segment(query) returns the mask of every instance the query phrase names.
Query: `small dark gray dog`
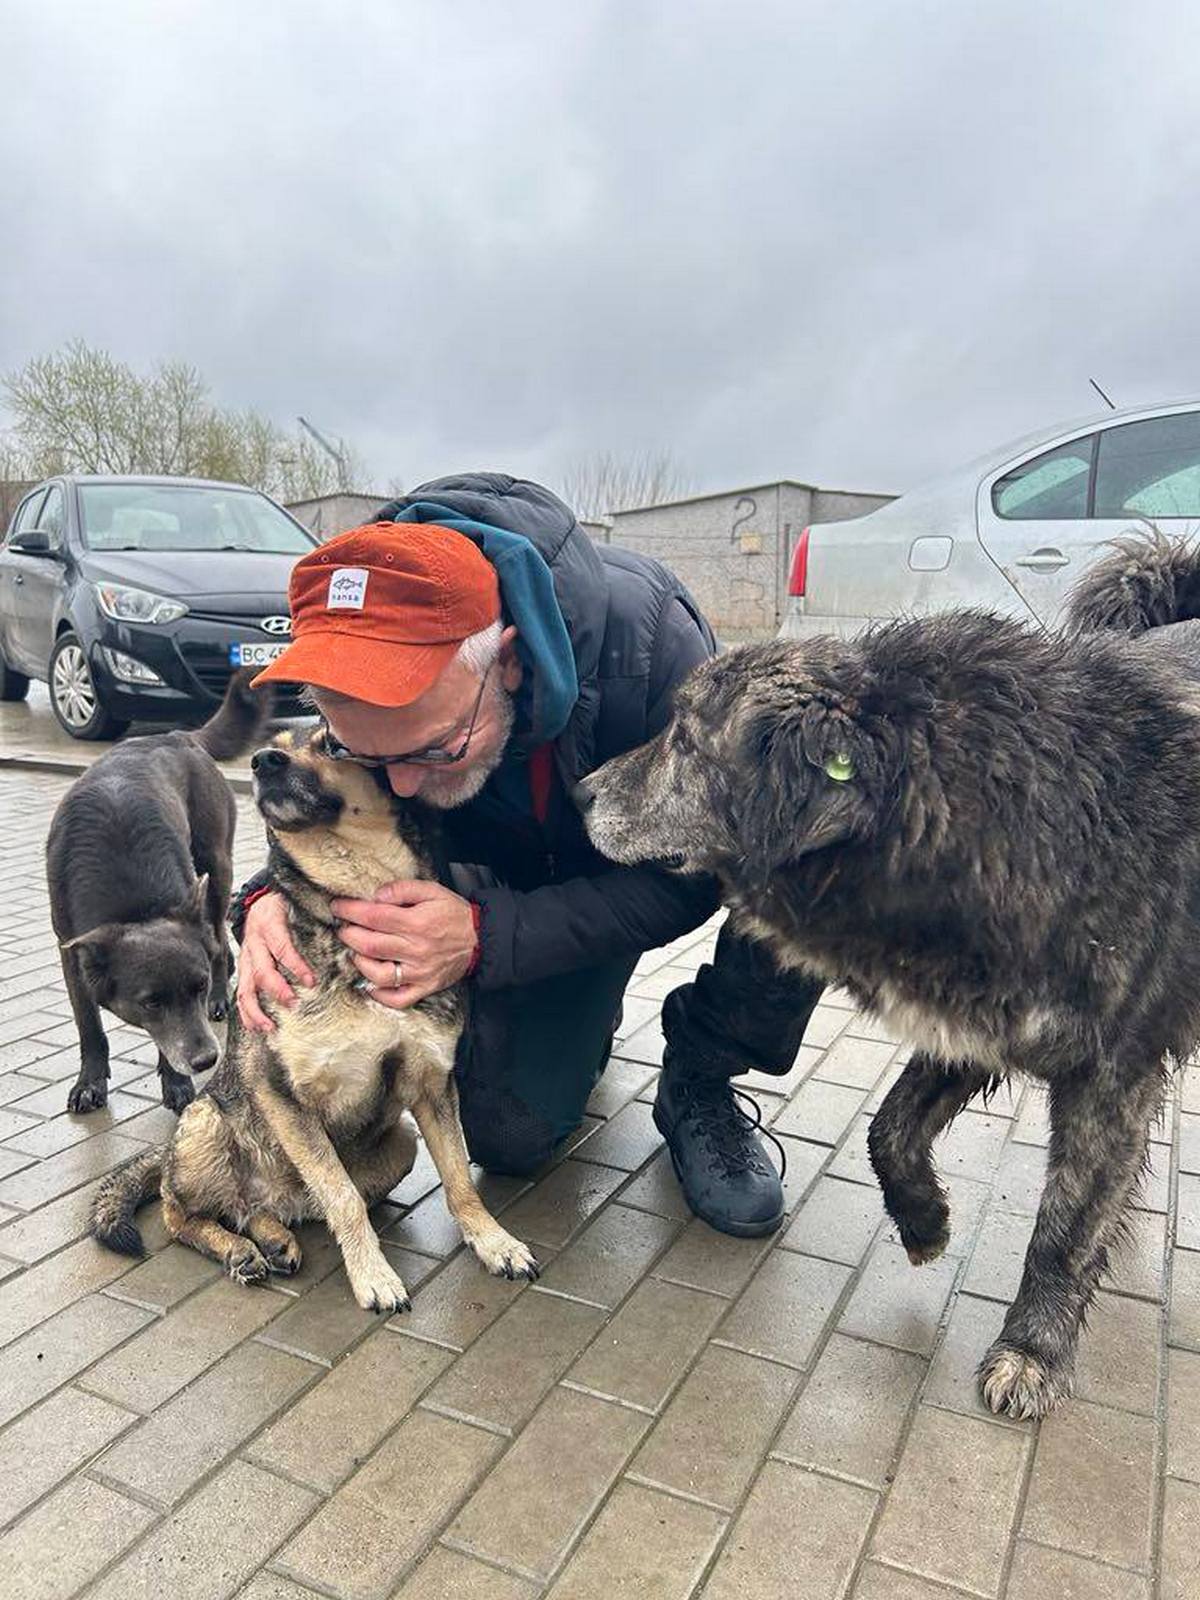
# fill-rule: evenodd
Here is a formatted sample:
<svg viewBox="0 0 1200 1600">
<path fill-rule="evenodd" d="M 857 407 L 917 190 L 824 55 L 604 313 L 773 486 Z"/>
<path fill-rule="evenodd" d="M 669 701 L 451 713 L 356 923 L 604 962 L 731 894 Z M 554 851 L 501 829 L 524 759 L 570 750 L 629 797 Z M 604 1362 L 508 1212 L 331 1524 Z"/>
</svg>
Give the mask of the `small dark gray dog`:
<svg viewBox="0 0 1200 1600">
<path fill-rule="evenodd" d="M 949 1240 L 949 1210 L 931 1158 L 931 1144 L 972 1097 L 1017 1072 L 1047 1083 L 1052 1131 L 1046 1180 L 1018 1294 L 979 1370 L 984 1399 L 995 1413 L 1042 1416 L 1071 1392 L 1077 1336 L 1142 1169 L 1171 1063 L 1186 1058 L 1200 1037 L 1200 641 L 1200 560 L 1195 550 L 1152 538 L 1123 541 L 1076 593 L 1068 631 L 1054 636 L 996 616 L 971 611 L 885 625 L 859 639 L 742 647 L 699 667 L 678 691 L 673 719 L 654 742 L 608 763 L 580 787 L 589 834 L 617 862 L 651 861 L 716 875 L 738 924 L 767 941 L 779 960 L 845 987 L 917 1048 L 872 1122 L 868 1145 L 887 1209 L 914 1264 L 938 1257 Z"/>
<path fill-rule="evenodd" d="M 47 865 L 52 922 L 81 1046 L 81 1070 L 67 1098 L 70 1111 L 88 1112 L 108 1102 L 109 1053 L 99 1008 L 145 1030 L 157 1046 L 163 1105 L 178 1112 L 195 1097 L 191 1074 L 214 1066 L 219 1047 L 208 1021 L 224 1019 L 232 960 L 223 924 L 231 885 L 235 806 L 232 790 L 214 762 L 235 757 L 258 742 L 273 705 L 270 693 L 257 693 L 248 686 L 257 668 L 234 674 L 219 711 L 202 728 L 128 739 L 105 754 L 67 790 L 52 820 L 47 843 Z"/>
</svg>

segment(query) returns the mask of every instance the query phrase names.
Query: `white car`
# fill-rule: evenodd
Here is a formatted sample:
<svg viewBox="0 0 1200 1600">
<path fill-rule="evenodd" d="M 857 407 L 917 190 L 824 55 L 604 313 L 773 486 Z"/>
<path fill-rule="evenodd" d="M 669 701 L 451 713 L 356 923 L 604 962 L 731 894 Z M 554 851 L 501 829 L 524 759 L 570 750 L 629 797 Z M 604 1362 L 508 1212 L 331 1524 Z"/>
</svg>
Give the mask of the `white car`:
<svg viewBox="0 0 1200 1600">
<path fill-rule="evenodd" d="M 1186 537 L 1200 528 L 1200 400 L 1153 407 L 1111 411 L 1019 441 L 863 517 L 804 529 L 794 550 L 781 637 L 801 640 L 828 634 L 853 635 L 873 620 L 933 613 L 957 606 L 978 606 L 1054 626 L 1074 582 L 1111 537 L 1152 522 L 1170 537 Z"/>
</svg>

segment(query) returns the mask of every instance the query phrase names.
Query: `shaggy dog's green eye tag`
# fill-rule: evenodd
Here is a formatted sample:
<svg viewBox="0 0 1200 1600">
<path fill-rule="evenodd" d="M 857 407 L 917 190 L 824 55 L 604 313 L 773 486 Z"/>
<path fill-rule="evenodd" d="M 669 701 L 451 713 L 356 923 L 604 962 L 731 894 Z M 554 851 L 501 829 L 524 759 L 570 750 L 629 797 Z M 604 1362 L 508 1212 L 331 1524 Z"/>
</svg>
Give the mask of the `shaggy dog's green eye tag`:
<svg viewBox="0 0 1200 1600">
<path fill-rule="evenodd" d="M 844 752 L 827 759 L 823 769 L 828 777 L 837 782 L 848 782 L 854 777 L 854 770 L 848 755 Z"/>
</svg>

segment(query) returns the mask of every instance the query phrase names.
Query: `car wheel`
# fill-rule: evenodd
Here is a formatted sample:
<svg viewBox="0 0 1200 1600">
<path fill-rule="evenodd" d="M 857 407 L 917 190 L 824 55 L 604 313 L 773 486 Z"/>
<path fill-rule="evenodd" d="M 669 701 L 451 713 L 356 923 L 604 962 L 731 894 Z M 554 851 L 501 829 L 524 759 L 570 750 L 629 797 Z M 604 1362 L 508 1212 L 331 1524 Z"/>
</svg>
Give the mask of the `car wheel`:
<svg viewBox="0 0 1200 1600">
<path fill-rule="evenodd" d="M 0 656 L 0 702 L 19 702 L 26 698 L 30 685 L 30 678 L 9 667 L 2 656 Z"/>
<path fill-rule="evenodd" d="M 128 723 L 112 716 L 103 705 L 93 680 L 83 646 L 77 636 L 69 632 L 61 635 L 55 643 L 49 666 L 49 691 L 52 709 L 60 725 L 73 738 L 90 741 L 116 738 L 128 728 Z"/>
</svg>

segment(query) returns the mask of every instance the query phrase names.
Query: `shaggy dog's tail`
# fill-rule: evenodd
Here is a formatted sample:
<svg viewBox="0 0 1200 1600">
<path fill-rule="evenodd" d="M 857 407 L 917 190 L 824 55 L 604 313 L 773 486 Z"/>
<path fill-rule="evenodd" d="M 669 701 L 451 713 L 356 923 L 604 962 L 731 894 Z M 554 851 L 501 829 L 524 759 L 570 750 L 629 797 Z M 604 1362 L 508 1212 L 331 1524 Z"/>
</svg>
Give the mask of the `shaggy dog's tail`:
<svg viewBox="0 0 1200 1600">
<path fill-rule="evenodd" d="M 192 733 L 191 738 L 217 761 L 236 758 L 261 742 L 261 736 L 272 714 L 274 697 L 269 685 L 254 691 L 250 682 L 261 668 L 245 667 L 235 672 L 231 678 L 221 706 L 211 719 Z"/>
<path fill-rule="evenodd" d="M 1153 528 L 1144 534 L 1134 534 L 1112 541 L 1111 553 L 1092 566 L 1074 587 L 1068 602 L 1064 623 L 1067 631 L 1076 634 L 1101 630 L 1137 635 L 1157 627 L 1200 618 L 1200 550 L 1194 540 L 1172 541 Z"/>
<path fill-rule="evenodd" d="M 91 1217 L 92 1233 L 101 1243 L 120 1253 L 136 1256 L 144 1255 L 144 1244 L 133 1217 L 139 1206 L 159 1192 L 163 1165 L 163 1150 L 157 1149 L 138 1155 L 110 1175 L 102 1184 L 93 1201 Z"/>
</svg>

